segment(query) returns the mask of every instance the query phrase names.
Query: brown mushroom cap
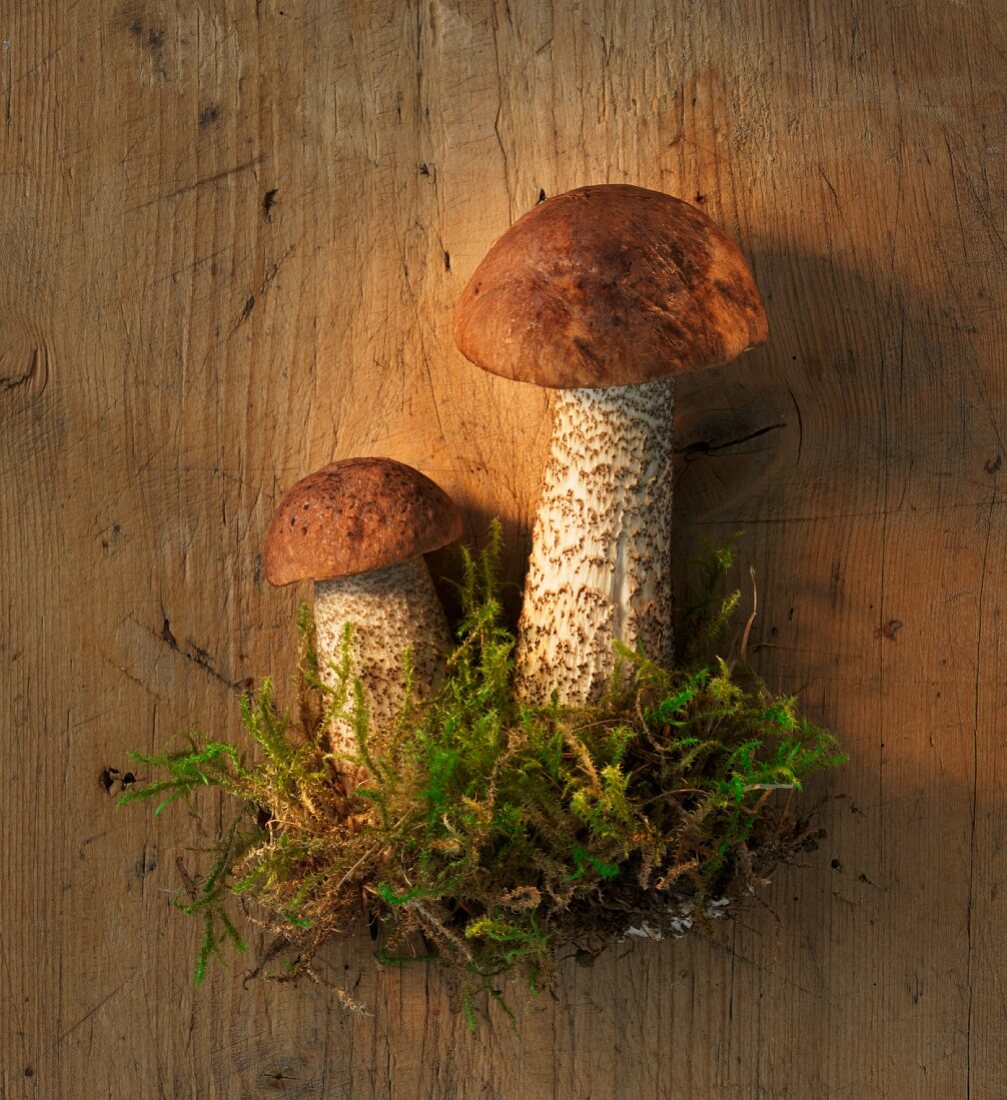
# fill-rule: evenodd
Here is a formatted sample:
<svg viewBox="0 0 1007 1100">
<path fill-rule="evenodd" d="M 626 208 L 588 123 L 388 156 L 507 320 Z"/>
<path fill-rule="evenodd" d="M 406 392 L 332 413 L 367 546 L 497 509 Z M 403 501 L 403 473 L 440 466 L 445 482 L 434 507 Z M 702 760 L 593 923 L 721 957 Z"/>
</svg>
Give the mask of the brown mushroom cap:
<svg viewBox="0 0 1007 1100">
<path fill-rule="evenodd" d="M 768 326 L 760 295 L 740 248 L 698 209 L 666 194 L 630 185 L 600 185 L 579 188 L 546 200 L 524 215 L 493 245 L 464 290 L 455 313 L 455 337 L 462 354 L 485 370 L 511 379 L 556 388 L 620 386 L 662 378 L 689 369 L 723 364 L 768 338 Z"/>
<path fill-rule="evenodd" d="M 460 511 L 443 490 L 421 472 L 394 460 L 382 458 L 358 458 L 332 463 L 302 479 L 283 496 L 267 533 L 264 552 L 265 576 L 271 584 L 279 586 L 306 579 L 327 580 L 396 564 L 439 548 L 461 536 L 463 526 Z"/>
</svg>

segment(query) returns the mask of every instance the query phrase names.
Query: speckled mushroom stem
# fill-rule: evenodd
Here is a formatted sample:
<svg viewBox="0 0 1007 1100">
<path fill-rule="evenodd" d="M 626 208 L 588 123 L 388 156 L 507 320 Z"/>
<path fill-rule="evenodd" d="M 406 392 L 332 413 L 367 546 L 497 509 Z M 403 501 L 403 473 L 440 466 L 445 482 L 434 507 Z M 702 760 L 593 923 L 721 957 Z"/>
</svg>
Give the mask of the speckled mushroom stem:
<svg viewBox="0 0 1007 1100">
<path fill-rule="evenodd" d="M 552 439 L 525 586 L 516 659 L 516 686 L 521 697 L 530 702 L 548 702 L 555 689 L 561 704 L 574 706 L 595 703 L 610 682 L 616 663 L 615 639 L 663 663 L 671 660 L 672 633 L 671 518 L 673 441 L 673 378 L 631 386 L 563 390 L 558 393 Z"/>
<path fill-rule="evenodd" d="M 407 648 L 411 650 L 414 673 L 413 689 L 418 698 L 435 692 L 444 675 L 451 646 L 449 629 L 426 564 L 421 556 L 405 562 L 346 577 L 315 583 L 316 648 L 324 681 L 336 687 L 346 624 L 352 624 L 350 663 L 351 676 L 360 678 L 364 687 L 372 729 L 386 728 L 400 711 L 405 701 L 406 686 L 402 659 Z M 355 751 L 354 729 L 348 720 L 337 720 L 331 734 L 334 751 Z"/>
</svg>

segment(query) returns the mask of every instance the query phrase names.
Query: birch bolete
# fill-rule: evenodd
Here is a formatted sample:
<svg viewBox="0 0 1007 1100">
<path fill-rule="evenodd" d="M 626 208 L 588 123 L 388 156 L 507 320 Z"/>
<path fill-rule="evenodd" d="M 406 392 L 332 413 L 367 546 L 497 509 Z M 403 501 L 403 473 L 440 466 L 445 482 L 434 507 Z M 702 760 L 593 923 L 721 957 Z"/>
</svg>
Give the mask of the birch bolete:
<svg viewBox="0 0 1007 1100">
<path fill-rule="evenodd" d="M 264 566 L 267 581 L 278 586 L 308 579 L 314 580 L 314 614 L 320 673 L 326 682 L 336 687 L 346 627 L 350 627 L 350 673 L 362 681 L 372 723 L 379 726 L 394 719 L 406 700 L 404 651 L 411 650 L 415 692 L 419 698 L 434 691 L 443 676 L 451 644 L 447 622 L 422 555 L 460 538 L 463 524 L 460 512 L 443 490 L 419 471 L 388 458 L 357 458 L 333 463 L 299 481 L 283 497 L 270 526 L 265 543 Z M 355 737 L 350 722 L 343 720 L 331 733 L 333 748 L 351 749 Z"/>
<path fill-rule="evenodd" d="M 767 322 L 759 293 L 741 250 L 698 209 L 666 194 L 628 185 L 582 187 L 544 201 L 523 216 L 493 245 L 464 290 L 455 312 L 455 337 L 462 353 L 483 369 L 506 378 L 557 389 L 552 437 L 525 586 L 516 658 L 516 688 L 527 701 L 546 702 L 555 692 L 562 705 L 595 703 L 610 682 L 616 664 L 615 640 L 664 664 L 672 660 L 671 521 L 674 377 L 682 371 L 725 364 L 767 338 Z"/>
</svg>

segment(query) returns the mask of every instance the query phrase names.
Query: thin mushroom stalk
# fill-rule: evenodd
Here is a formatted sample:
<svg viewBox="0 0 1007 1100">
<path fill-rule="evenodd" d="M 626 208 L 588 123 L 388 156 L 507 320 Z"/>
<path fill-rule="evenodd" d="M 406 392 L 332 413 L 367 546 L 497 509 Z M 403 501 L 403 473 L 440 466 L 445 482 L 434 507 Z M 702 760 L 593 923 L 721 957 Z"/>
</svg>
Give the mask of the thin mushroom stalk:
<svg viewBox="0 0 1007 1100">
<path fill-rule="evenodd" d="M 563 702 L 593 703 L 610 684 L 616 665 L 615 639 L 665 665 L 672 659 L 671 503 L 674 382 L 671 378 L 635 386 L 563 390 L 556 397 L 552 435 L 525 586 L 516 659 L 516 687 L 526 701 L 546 703 L 554 690 Z"/>
<path fill-rule="evenodd" d="M 465 287 L 455 313 L 455 338 L 463 355 L 492 374 L 561 390 L 527 578 L 516 659 L 516 686 L 526 700 L 580 706 L 596 702 L 608 685 L 617 662 L 616 642 L 667 665 L 672 657 L 671 515 L 674 376 L 684 371 L 726 364 L 768 336 L 766 319 L 757 287 L 738 247 L 699 210 L 671 196 L 628 184 L 582 187 L 544 201 L 523 216 L 494 244 Z"/>
</svg>

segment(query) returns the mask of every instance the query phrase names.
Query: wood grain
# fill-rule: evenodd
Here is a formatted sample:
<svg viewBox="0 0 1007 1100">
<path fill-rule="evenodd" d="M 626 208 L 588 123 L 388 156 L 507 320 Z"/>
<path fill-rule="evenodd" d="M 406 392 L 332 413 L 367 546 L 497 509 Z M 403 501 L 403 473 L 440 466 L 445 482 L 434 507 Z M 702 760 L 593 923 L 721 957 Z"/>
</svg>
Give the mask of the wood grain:
<svg viewBox="0 0 1007 1100">
<path fill-rule="evenodd" d="M 1007 19 L 995 0 L 683 2 L 578 0 L 0 0 L 0 1097 L 423 1098 L 999 1097 L 1005 1095 L 1004 776 L 1007 339 Z M 372 1017 L 348 1017 L 322 989 L 270 985 L 241 957 L 192 990 L 195 930 L 170 907 L 178 856 L 192 862 L 220 816 L 114 810 L 130 748 L 152 748 L 194 724 L 236 737 L 235 685 L 292 669 L 294 595 L 267 589 L 260 570 L 263 532 L 285 486 L 332 458 L 383 453 L 418 466 L 457 497 L 477 538 L 493 514 L 504 517 L 518 579 L 549 428 L 547 396 L 472 369 L 451 346 L 451 308 L 494 236 L 540 197 L 594 182 L 633 182 L 693 200 L 742 243 L 766 299 L 771 342 L 732 366 L 692 377 L 678 388 L 676 545 L 681 564 L 704 539 L 744 530 L 741 570 L 755 565 L 763 613 L 756 625 L 762 671 L 843 735 L 853 762 L 829 783 L 828 838 L 804 868 L 787 868 L 724 943 L 642 944 L 585 968 L 565 960 L 556 996 L 519 1004 L 517 1037 L 498 1016 L 473 1039 L 461 1029 L 436 971 L 377 972 L 366 932 L 327 955 L 328 971 L 372 1007 Z"/>
</svg>

